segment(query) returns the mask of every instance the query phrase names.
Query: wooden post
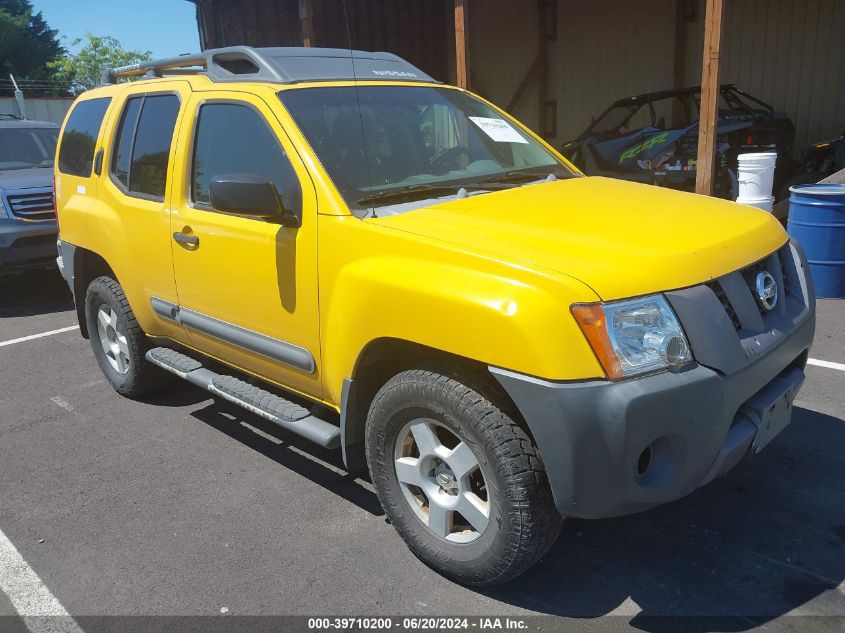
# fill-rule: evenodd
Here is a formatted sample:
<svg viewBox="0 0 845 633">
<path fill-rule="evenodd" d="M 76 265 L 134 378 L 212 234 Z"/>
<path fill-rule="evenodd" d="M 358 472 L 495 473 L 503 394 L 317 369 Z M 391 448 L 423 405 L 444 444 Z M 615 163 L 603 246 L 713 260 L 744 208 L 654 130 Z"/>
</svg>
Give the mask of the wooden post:
<svg viewBox="0 0 845 633">
<path fill-rule="evenodd" d="M 719 62 L 723 7 L 723 0 L 706 0 L 706 11 L 704 29 L 704 42 L 701 89 L 696 182 L 696 194 L 712 195 L 714 167 L 716 126 L 718 117 L 719 77 Z"/>
<path fill-rule="evenodd" d="M 298 4 L 299 8 L 299 14 L 301 26 L 302 47 L 314 47 L 313 17 L 312 6 L 312 0 L 299 0 Z"/>
<path fill-rule="evenodd" d="M 456 82 L 457 86 L 465 89 L 469 89 L 469 57 L 467 31 L 468 7 L 467 9 L 468 0 L 454 0 L 454 20 L 455 42 L 456 74 Z"/>
</svg>

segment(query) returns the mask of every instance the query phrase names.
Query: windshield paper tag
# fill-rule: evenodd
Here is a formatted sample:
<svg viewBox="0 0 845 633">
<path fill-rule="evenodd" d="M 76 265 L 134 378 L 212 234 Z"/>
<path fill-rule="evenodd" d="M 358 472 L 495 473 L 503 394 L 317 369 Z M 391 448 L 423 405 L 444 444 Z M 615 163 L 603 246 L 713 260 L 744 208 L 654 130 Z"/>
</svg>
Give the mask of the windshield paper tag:
<svg viewBox="0 0 845 633">
<path fill-rule="evenodd" d="M 497 142 L 528 144 L 527 140 L 505 120 L 496 118 L 476 117 L 469 117 L 469 119 L 475 124 L 493 140 Z"/>
</svg>

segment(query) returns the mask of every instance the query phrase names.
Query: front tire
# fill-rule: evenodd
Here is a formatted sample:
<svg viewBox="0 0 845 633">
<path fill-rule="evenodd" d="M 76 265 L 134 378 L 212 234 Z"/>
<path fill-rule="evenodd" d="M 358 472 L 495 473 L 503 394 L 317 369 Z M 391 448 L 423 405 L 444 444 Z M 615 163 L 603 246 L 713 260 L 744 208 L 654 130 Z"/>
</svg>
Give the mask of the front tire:
<svg viewBox="0 0 845 633">
<path fill-rule="evenodd" d="M 449 376 L 432 371 L 410 370 L 393 377 L 378 391 L 370 407 L 366 430 L 366 454 L 371 477 L 382 505 L 393 526 L 418 558 L 441 574 L 463 585 L 496 586 L 521 574 L 543 556 L 556 540 L 563 522 L 554 505 L 543 465 L 530 438 L 509 416 L 478 391 Z"/>
<path fill-rule="evenodd" d="M 165 373 L 147 361 L 144 356 L 150 345 L 135 317 L 120 285 L 113 279 L 104 276 L 94 279 L 88 286 L 85 299 L 85 313 L 89 339 L 95 357 L 106 379 L 118 393 L 130 398 L 138 398 L 157 390 L 166 378 Z"/>
</svg>

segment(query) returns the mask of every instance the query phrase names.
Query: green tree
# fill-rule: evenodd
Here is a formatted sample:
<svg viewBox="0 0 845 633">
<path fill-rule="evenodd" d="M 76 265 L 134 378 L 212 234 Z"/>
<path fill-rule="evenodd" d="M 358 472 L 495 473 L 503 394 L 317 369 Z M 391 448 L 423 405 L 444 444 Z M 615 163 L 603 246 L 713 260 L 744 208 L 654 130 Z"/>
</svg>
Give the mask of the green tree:
<svg viewBox="0 0 845 633">
<path fill-rule="evenodd" d="M 48 63 L 64 54 L 65 50 L 59 42 L 56 30 L 51 29 L 43 18 L 41 12 L 34 13 L 30 0 L 0 0 L 0 69 L 3 78 L 7 79 L 10 73 L 21 79 L 44 79 L 49 77 Z"/>
<path fill-rule="evenodd" d="M 65 55 L 47 65 L 53 72 L 53 79 L 69 83 L 72 87 L 72 91 L 76 94 L 100 84 L 102 71 L 107 68 L 129 65 L 151 59 L 151 51 L 143 51 L 125 50 L 117 39 L 109 36 L 100 37 L 87 33 L 85 43 L 76 53 Z M 81 44 L 84 40 L 78 39 L 71 42 L 71 47 L 75 48 Z"/>
</svg>

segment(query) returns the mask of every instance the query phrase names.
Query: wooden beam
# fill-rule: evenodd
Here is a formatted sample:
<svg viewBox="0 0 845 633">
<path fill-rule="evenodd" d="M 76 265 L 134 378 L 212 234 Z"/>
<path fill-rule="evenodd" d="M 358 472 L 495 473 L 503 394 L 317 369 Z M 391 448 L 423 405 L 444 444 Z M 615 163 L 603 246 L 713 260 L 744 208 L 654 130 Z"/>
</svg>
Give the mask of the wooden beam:
<svg viewBox="0 0 845 633">
<path fill-rule="evenodd" d="M 457 86 L 465 89 L 469 89 L 469 57 L 467 32 L 468 10 L 468 0 L 454 0 L 454 21 L 455 43 L 456 75 L 456 82 Z"/>
<path fill-rule="evenodd" d="M 706 0 L 706 11 L 704 27 L 704 39 L 701 90 L 696 182 L 696 193 L 704 195 L 712 195 L 713 187 L 716 130 L 718 115 L 720 45 L 723 13 L 723 0 Z"/>
<path fill-rule="evenodd" d="M 301 27 L 302 47 L 314 47 L 313 13 L 312 0 L 299 0 L 298 2 L 300 23 Z"/>
</svg>

